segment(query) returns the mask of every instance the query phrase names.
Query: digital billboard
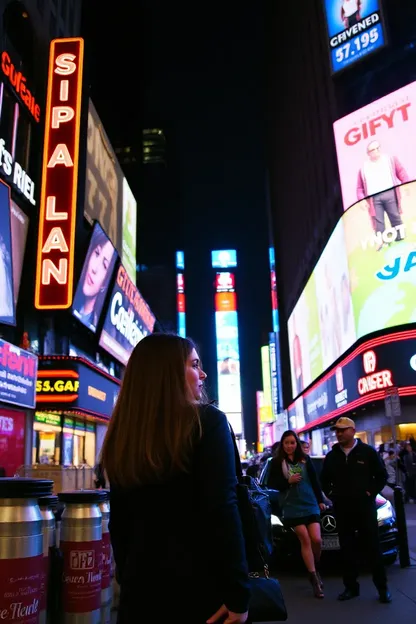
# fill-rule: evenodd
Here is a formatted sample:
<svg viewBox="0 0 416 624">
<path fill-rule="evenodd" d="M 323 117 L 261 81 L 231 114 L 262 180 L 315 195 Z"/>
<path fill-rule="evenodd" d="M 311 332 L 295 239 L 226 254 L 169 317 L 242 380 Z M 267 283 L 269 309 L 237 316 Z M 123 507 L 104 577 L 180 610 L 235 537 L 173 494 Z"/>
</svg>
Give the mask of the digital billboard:
<svg viewBox="0 0 416 624">
<path fill-rule="evenodd" d="M 11 223 L 10 187 L 0 180 L 0 294 L 0 323 L 15 325 L 15 304 L 13 280 L 13 268 L 12 263 L 13 255 L 12 246 Z"/>
<path fill-rule="evenodd" d="M 331 70 L 335 73 L 353 64 L 384 46 L 386 42 L 386 37 L 383 16 L 381 10 L 381 0 L 324 0 L 324 4 L 330 54 Z"/>
<path fill-rule="evenodd" d="M 219 408 L 225 413 L 236 435 L 243 435 L 241 392 L 240 365 L 238 323 L 237 300 L 235 288 L 235 277 L 233 273 L 227 272 L 217 272 L 215 283 L 215 317 L 217 360 Z"/>
<path fill-rule="evenodd" d="M 16 306 L 17 303 L 21 280 L 27 237 L 29 224 L 29 220 L 27 216 L 12 199 L 10 203 L 11 221 L 12 251 L 13 283 L 14 301 Z"/>
<path fill-rule="evenodd" d="M 288 408 L 289 421 L 292 427 L 301 431 L 326 422 L 369 402 L 384 399 L 389 390 L 397 388 L 400 396 L 413 395 L 416 391 L 416 330 L 395 333 L 372 339 L 359 346 L 319 381 L 311 387 Z"/>
<path fill-rule="evenodd" d="M 136 238 L 137 206 L 136 201 L 124 176 L 114 151 L 96 110 L 90 99 L 88 111 L 86 183 L 84 214 L 90 222 L 98 221 L 113 242 L 120 255 L 132 281 L 136 284 Z"/>
<path fill-rule="evenodd" d="M 331 365 L 357 340 L 371 333 L 405 324 L 416 322 L 416 181 L 401 186 L 401 225 L 395 227 L 386 218 L 382 231 L 375 231 L 368 214 L 368 202 L 378 201 L 378 195 L 357 203 L 343 214 L 320 258 L 288 321 L 288 327 L 293 397 L 297 396 Z"/>
<path fill-rule="evenodd" d="M 118 268 L 115 282 L 109 303 L 99 341 L 99 345 L 124 365 L 126 365 L 132 351 L 138 342 L 147 335 L 152 333 L 156 320 L 148 305 L 135 285 L 129 277 L 124 265 L 120 264 Z"/>
<path fill-rule="evenodd" d="M 185 286 L 185 282 L 184 275 L 182 272 L 178 272 L 176 278 L 177 276 L 177 331 L 180 336 L 186 337 L 186 309 Z"/>
<path fill-rule="evenodd" d="M 123 221 L 122 226 L 122 261 L 132 281 L 136 284 L 137 275 L 136 244 L 137 232 L 136 234 L 137 224 L 137 203 L 133 194 L 127 182 L 126 178 L 123 178 L 122 193 L 122 203 L 123 207 L 122 216 Z"/>
<path fill-rule="evenodd" d="M 211 251 L 211 255 L 212 265 L 213 268 L 220 268 L 224 269 L 229 268 L 235 268 L 237 265 L 237 254 L 236 250 L 215 250 Z"/>
<path fill-rule="evenodd" d="M 379 232 L 383 225 L 383 216 L 386 211 L 394 221 L 393 225 L 399 225 L 400 201 L 401 195 L 399 190 L 393 191 L 391 189 L 401 184 L 416 180 L 416 162 L 413 139 L 416 133 L 416 82 L 413 82 L 336 121 L 333 126 L 335 139 L 344 210 L 366 197 L 378 194 L 379 202 L 370 202 L 366 206 L 369 217 L 373 222 L 374 229 Z M 384 210 L 381 205 L 381 198 L 385 205 Z"/>
<path fill-rule="evenodd" d="M 95 332 L 99 321 L 117 257 L 117 253 L 112 243 L 104 231 L 98 223 L 95 223 L 84 263 L 76 290 L 72 307 L 72 313 L 78 320 L 92 331 Z"/>
<path fill-rule="evenodd" d="M 35 408 L 35 387 L 37 375 L 38 358 L 33 354 L 1 339 L 0 340 L 0 401 L 31 409 Z"/>
<path fill-rule="evenodd" d="M 344 213 L 342 220 L 345 234 L 345 240 L 350 276 L 351 292 L 357 339 L 372 332 L 404 324 L 416 322 L 416 181 L 400 187 L 400 225 L 394 225 L 386 219 L 379 231 L 375 231 L 372 223 L 368 217 L 368 203 L 378 202 L 380 198 L 376 195 L 355 205 Z"/>
</svg>

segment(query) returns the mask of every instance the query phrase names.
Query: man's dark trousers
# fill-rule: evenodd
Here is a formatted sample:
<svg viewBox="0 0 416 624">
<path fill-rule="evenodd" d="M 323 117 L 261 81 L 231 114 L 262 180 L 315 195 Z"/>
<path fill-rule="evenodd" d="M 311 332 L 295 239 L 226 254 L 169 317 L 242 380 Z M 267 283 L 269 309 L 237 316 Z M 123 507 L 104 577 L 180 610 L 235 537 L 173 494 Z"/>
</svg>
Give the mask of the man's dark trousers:
<svg viewBox="0 0 416 624">
<path fill-rule="evenodd" d="M 336 501 L 335 509 L 343 566 L 343 581 L 346 588 L 352 591 L 358 591 L 358 557 L 361 553 L 365 555 L 367 561 L 371 566 L 373 581 L 378 590 L 382 591 L 387 589 L 387 579 L 379 542 L 377 512 L 376 504 L 373 498 L 368 497 L 366 500 L 348 499 Z"/>
</svg>

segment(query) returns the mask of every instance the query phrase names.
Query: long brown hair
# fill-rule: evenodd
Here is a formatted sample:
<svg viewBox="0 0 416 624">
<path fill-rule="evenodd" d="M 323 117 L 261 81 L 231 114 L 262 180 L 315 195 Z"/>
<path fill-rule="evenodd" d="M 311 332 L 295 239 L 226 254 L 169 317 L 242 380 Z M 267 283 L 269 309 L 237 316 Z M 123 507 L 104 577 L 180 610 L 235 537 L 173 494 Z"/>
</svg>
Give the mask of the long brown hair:
<svg viewBox="0 0 416 624">
<path fill-rule="evenodd" d="M 286 438 L 293 436 L 295 439 L 297 444 L 294 453 L 294 463 L 303 462 L 307 460 L 307 456 L 303 450 L 300 439 L 294 430 L 288 430 L 283 433 L 280 442 L 276 456 L 276 461 L 280 464 L 288 458 L 287 453 L 285 452 L 283 443 Z"/>
<path fill-rule="evenodd" d="M 202 432 L 197 404 L 191 397 L 187 385 L 185 371 L 188 358 L 195 346 L 191 340 L 172 334 L 153 334 L 142 339 L 133 350 L 126 368 L 119 396 L 105 437 L 101 454 L 101 461 L 111 483 L 124 487 L 154 483 L 178 473 L 188 470 L 194 442 Z"/>
</svg>

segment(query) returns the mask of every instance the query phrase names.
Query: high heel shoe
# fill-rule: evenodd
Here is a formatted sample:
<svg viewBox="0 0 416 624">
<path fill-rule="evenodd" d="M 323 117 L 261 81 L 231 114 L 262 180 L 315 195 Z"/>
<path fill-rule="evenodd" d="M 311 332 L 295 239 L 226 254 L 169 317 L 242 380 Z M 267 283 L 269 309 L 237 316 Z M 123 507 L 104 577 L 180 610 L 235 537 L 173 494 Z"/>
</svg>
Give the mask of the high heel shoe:
<svg viewBox="0 0 416 624">
<path fill-rule="evenodd" d="M 324 584 L 320 573 L 317 569 L 316 572 L 316 573 L 320 586 L 323 591 L 324 588 Z"/>
<path fill-rule="evenodd" d="M 317 573 L 315 572 L 310 572 L 309 575 L 309 579 L 311 583 L 315 597 L 319 599 L 323 599 L 324 597 L 324 593 Z"/>
</svg>

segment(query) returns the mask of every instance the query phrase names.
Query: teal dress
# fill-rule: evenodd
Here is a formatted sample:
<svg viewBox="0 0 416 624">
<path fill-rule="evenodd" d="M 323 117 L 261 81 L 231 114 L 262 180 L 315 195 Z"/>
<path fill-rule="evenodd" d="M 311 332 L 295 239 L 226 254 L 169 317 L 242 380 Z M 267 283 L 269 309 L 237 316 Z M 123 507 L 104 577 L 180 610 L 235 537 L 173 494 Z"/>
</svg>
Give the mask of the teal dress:
<svg viewBox="0 0 416 624">
<path fill-rule="evenodd" d="M 287 462 L 289 470 L 289 476 L 298 473 L 302 475 L 301 481 L 296 484 L 292 484 L 288 490 L 282 492 L 280 501 L 285 525 L 292 527 L 304 524 L 309 524 L 320 521 L 320 511 L 318 502 L 309 477 L 306 463 L 301 462 L 294 464 Z"/>
</svg>

